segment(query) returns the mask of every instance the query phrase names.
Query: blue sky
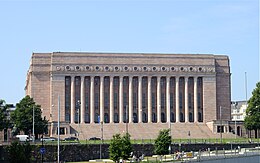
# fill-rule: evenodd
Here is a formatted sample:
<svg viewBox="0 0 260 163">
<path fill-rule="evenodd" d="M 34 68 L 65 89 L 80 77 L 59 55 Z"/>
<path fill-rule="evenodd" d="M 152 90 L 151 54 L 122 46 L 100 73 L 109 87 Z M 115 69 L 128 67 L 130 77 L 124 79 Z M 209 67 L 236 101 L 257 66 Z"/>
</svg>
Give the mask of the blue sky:
<svg viewBox="0 0 260 163">
<path fill-rule="evenodd" d="M 259 0 L 156 0 L 151 1 L 147 0 L 133 1 L 128 0 L 116 1 L 102 0 L 94 1 L 63 1 L 59 0 L 53 1 L 0 1 L 0 40 L 1 62 L 0 99 L 4 99 L 8 103 L 17 103 L 24 97 L 25 93 L 24 89 L 26 77 L 30 59 L 32 52 L 78 51 L 85 52 L 132 52 L 181 53 L 224 54 L 230 57 L 232 88 L 232 100 L 245 100 L 245 72 L 247 72 L 247 94 L 249 98 L 259 78 Z"/>
</svg>

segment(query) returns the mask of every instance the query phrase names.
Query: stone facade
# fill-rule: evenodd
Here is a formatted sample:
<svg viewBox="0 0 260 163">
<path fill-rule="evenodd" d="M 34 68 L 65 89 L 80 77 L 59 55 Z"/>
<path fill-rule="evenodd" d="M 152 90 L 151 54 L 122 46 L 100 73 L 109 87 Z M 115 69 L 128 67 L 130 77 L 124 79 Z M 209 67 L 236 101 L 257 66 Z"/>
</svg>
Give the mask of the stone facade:
<svg viewBox="0 0 260 163">
<path fill-rule="evenodd" d="M 43 110 L 43 115 L 51 122 L 50 135 L 56 135 L 56 123 L 58 119 L 58 95 L 60 98 L 60 119 L 65 129 L 62 133 L 66 135 L 80 132 L 80 126 L 83 127 L 94 125 L 100 121 L 106 124 L 120 124 L 124 123 L 143 124 L 153 123 L 155 126 L 161 123 L 174 123 L 175 125 L 183 123 L 206 124 L 218 119 L 226 120 L 230 120 L 230 75 L 229 58 L 223 55 L 197 54 L 165 54 L 131 53 L 84 53 L 62 52 L 55 52 L 51 53 L 33 53 L 27 77 L 25 90 L 27 95 L 33 97 L 36 103 L 40 104 Z"/>
</svg>

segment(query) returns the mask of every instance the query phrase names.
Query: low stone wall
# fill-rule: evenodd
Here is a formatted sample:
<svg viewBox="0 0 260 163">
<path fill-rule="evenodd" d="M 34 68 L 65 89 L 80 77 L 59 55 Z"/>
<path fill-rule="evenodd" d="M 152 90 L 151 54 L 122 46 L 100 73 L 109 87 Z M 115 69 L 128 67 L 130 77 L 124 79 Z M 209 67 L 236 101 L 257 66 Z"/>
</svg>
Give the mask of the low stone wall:
<svg viewBox="0 0 260 163">
<path fill-rule="evenodd" d="M 69 144 L 67 145 L 60 145 L 60 161 L 83 161 L 95 159 L 100 159 L 100 144 Z M 202 150 L 202 151 L 210 149 L 211 150 L 215 150 L 216 148 L 220 150 L 224 148 L 225 150 L 231 149 L 231 144 L 184 144 L 178 145 L 180 144 L 173 144 L 171 147 L 173 153 L 178 150 L 183 151 L 197 151 Z M 153 155 L 154 145 L 152 144 L 133 144 L 133 150 L 134 154 L 138 157 L 142 155 L 149 156 Z M 45 145 L 46 152 L 43 156 L 44 161 L 52 162 L 56 161 L 57 157 L 57 146 L 51 145 Z M 32 158 L 33 162 L 40 162 L 41 158 L 40 149 L 42 145 L 33 145 Z M 7 146 L 0 146 L 0 162 L 8 162 L 8 159 L 6 149 Z M 109 144 L 103 144 L 101 147 L 102 158 L 109 158 Z M 239 146 L 242 148 L 252 148 L 258 146 L 257 144 L 232 144 L 233 149 Z"/>
</svg>

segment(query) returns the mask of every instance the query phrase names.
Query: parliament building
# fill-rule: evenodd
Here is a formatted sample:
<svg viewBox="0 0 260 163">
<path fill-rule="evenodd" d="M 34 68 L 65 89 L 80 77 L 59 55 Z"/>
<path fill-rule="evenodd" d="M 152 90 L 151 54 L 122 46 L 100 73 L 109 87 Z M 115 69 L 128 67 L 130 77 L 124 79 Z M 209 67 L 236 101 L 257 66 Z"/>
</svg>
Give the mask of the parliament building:
<svg viewBox="0 0 260 163">
<path fill-rule="evenodd" d="M 223 130 L 224 133 L 229 133 L 228 122 L 231 118 L 230 68 L 228 56 L 223 55 L 201 54 L 170 54 L 148 53 L 114 53 L 55 52 L 51 53 L 33 53 L 31 59 L 25 86 L 26 94 L 33 98 L 37 104 L 41 105 L 43 115 L 49 122 L 49 130 L 48 135 L 57 137 L 58 108 L 60 108 L 60 132 L 63 137 L 73 136 L 77 136 L 81 139 L 88 139 L 91 137 L 101 137 L 105 139 L 111 139 L 114 134 L 119 133 L 129 132 L 132 138 L 141 139 L 152 139 L 156 137 L 161 129 L 170 129 L 173 138 L 185 138 L 189 137 L 198 138 L 207 138 L 218 137 L 219 132 Z"/>
</svg>

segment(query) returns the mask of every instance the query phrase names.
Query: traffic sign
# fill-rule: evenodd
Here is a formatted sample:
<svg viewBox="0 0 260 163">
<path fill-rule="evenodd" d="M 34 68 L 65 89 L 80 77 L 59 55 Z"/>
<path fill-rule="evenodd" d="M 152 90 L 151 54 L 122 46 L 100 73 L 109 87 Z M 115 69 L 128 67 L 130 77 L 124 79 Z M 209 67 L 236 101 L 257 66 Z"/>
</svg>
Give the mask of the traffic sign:
<svg viewBox="0 0 260 163">
<path fill-rule="evenodd" d="M 40 148 L 40 153 L 43 154 L 46 152 L 45 149 L 46 148 Z"/>
</svg>

